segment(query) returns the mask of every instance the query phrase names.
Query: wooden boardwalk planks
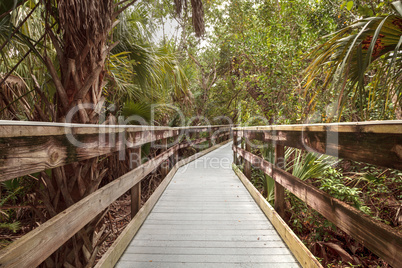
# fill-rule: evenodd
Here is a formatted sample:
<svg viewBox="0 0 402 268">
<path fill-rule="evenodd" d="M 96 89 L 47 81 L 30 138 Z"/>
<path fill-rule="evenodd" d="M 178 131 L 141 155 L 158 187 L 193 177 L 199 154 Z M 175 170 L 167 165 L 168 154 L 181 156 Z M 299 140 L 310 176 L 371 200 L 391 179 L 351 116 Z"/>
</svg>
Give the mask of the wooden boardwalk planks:
<svg viewBox="0 0 402 268">
<path fill-rule="evenodd" d="M 259 208 L 231 168 L 232 157 L 231 144 L 228 144 L 180 168 L 129 246 L 115 267 L 266 267 L 299 267 L 299 265 L 276 231 Z"/>
</svg>

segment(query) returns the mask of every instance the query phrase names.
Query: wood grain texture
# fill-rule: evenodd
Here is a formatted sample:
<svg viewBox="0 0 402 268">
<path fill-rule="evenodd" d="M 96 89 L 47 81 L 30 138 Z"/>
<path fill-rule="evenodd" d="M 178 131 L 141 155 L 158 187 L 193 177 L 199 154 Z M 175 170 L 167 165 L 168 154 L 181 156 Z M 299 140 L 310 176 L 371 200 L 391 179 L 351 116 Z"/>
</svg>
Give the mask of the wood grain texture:
<svg viewBox="0 0 402 268">
<path fill-rule="evenodd" d="M 71 163 L 119 151 L 121 148 L 125 149 L 125 135 L 115 134 L 105 134 L 101 138 L 96 134 L 83 134 L 75 135 L 74 138 L 80 142 L 80 147 L 75 143 L 70 142 L 69 138 L 65 135 L 37 137 L 33 136 L 26 137 L 6 138 L 0 138 L 0 181 L 8 180 L 17 177 L 65 165 Z M 140 133 L 141 137 L 138 138 L 132 146 L 137 147 L 147 143 L 152 142 L 164 136 L 173 136 L 175 131 L 162 131 L 154 131 L 148 135 L 144 136 Z"/>
<path fill-rule="evenodd" d="M 38 265 L 62 245 L 97 215 L 128 190 L 134 186 L 139 184 L 144 177 L 158 167 L 162 162 L 166 160 L 171 156 L 179 149 L 180 145 L 175 145 L 166 151 L 142 165 L 136 168 L 81 200 L 64 211 L 13 243 L 4 249 L 0 251 L 0 267 L 33 267 Z M 188 159 L 194 159 L 198 156 L 193 156 Z M 189 144 L 184 145 L 189 146 Z"/>
<path fill-rule="evenodd" d="M 121 129 L 106 128 L 112 132 L 91 133 L 87 133 L 99 131 L 103 128 L 99 128 L 79 127 L 75 134 L 66 135 L 64 127 L 55 127 L 41 126 L 20 126 L 9 125 L 0 127 L 5 134 L 0 136 L 0 181 L 9 180 L 18 177 L 80 161 L 108 154 L 129 148 L 134 148 L 145 144 L 163 139 L 179 136 L 180 130 L 170 128 L 153 130 L 148 128 L 146 130 L 138 131 L 138 127 L 131 129 Z M 189 146 L 206 140 L 192 142 L 192 143 L 182 146 Z M 46 131 L 43 136 L 40 136 L 38 131 Z M 49 135 L 49 133 L 57 133 L 57 135 Z M 32 127 L 31 134 L 27 131 Z M 52 130 L 45 129 L 50 127 Z M 198 128 L 202 130 L 205 128 Z"/>
<path fill-rule="evenodd" d="M 49 256 L 97 215 L 123 194 L 135 185 L 139 183 L 144 177 L 155 169 L 165 160 L 174 153 L 178 146 L 175 146 L 164 153 L 151 160 L 110 183 L 78 202 L 10 245 L 4 249 L 0 251 L 0 267 L 35 267 L 41 263 Z"/>
<path fill-rule="evenodd" d="M 363 162 L 386 167 L 402 170 L 402 122 L 401 124 L 385 125 L 370 125 L 369 130 L 360 126 L 349 126 L 345 129 L 340 126 L 338 129 L 329 127 L 308 127 L 302 130 L 283 130 L 280 128 L 272 130 L 254 130 L 244 129 L 236 131 L 238 136 L 246 137 L 251 140 L 254 139 L 262 141 L 274 141 L 278 144 L 282 145 L 334 156 L 340 158 Z M 380 132 L 388 129 L 391 128 L 390 132 Z M 324 130 L 318 131 L 319 128 Z"/>
<path fill-rule="evenodd" d="M 280 169 L 275 167 L 267 161 L 240 148 L 232 147 L 239 155 L 252 163 L 252 165 L 260 169 L 267 174 L 273 174 L 273 179 L 321 214 L 330 221 L 345 232 L 357 240 L 388 263 L 394 267 L 402 267 L 402 255 L 399 253 L 402 252 L 402 235 L 398 232 L 390 227 L 374 219 L 360 211 L 316 188 Z"/>
<path fill-rule="evenodd" d="M 248 179 L 239 169 L 234 163 L 233 165 L 233 169 L 237 175 L 261 209 L 273 225 L 287 245 L 302 266 L 305 268 L 322 267 L 318 260 L 314 256 L 297 236 L 290 228 L 282 219 L 281 217 L 272 207 L 260 193 L 252 184 Z"/>
<path fill-rule="evenodd" d="M 274 190 L 275 196 L 274 207 L 276 212 L 278 213 L 280 217 L 284 218 L 285 214 L 285 194 L 284 187 L 280 184 L 276 182 L 275 183 L 275 192 Z M 282 164 L 284 161 L 284 155 L 285 149 L 284 151 L 284 146 L 276 144 L 275 148 L 275 162 L 276 166 L 279 166 L 281 162 Z"/>
<path fill-rule="evenodd" d="M 232 130 L 247 131 L 280 131 L 315 132 L 315 131 L 320 132 L 330 131 L 333 132 L 356 132 L 379 133 L 392 133 L 397 134 L 401 133 L 402 124 L 402 120 L 384 120 L 380 121 L 353 122 L 333 123 L 306 124 L 282 125 L 263 126 L 243 127 L 236 127 Z"/>
<path fill-rule="evenodd" d="M 124 230 L 105 254 L 104 254 L 95 267 L 99 268 L 102 267 L 113 267 L 117 262 L 145 220 L 173 177 L 175 175 L 178 168 L 185 165 L 210 152 L 224 145 L 230 141 L 226 141 L 194 155 L 186 159 L 179 161 L 168 174 L 161 184 L 145 204 L 144 206 Z"/>
<path fill-rule="evenodd" d="M 137 214 L 141 207 L 141 182 L 140 182 L 135 185 L 135 186 L 131 188 L 130 192 L 131 198 L 131 218 L 134 218 L 136 214 Z M 142 164 L 141 161 L 141 147 L 139 147 L 134 149 L 130 149 L 130 159 L 130 163 L 132 163 L 132 167 L 130 168 L 136 168 Z M 131 158 L 135 158 L 136 159 L 131 159 Z"/>
<path fill-rule="evenodd" d="M 226 145 L 190 163 L 178 171 L 167 188 L 126 250 L 115 267 L 166 267 L 179 267 L 184 265 L 188 267 L 240 267 L 299 267 L 298 263 L 272 226 L 232 170 L 231 163 L 232 150 L 230 146 Z"/>
</svg>

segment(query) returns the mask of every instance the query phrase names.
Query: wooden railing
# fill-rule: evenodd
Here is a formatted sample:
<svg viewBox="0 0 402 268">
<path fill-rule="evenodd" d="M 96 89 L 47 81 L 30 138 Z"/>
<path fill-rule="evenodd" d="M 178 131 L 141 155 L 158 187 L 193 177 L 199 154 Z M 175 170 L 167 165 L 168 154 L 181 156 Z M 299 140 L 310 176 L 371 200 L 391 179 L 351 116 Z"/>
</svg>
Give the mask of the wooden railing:
<svg viewBox="0 0 402 268">
<path fill-rule="evenodd" d="M 174 165 L 170 174 L 166 164 L 162 173 L 171 178 L 177 169 L 183 162 L 178 162 L 178 150 L 209 141 L 206 147 L 211 147 L 213 143 L 231 139 L 231 126 L 223 126 L 183 127 L 179 128 L 136 126 L 109 126 L 26 122 L 0 121 L 0 182 L 41 171 L 100 156 L 104 156 L 119 151 L 125 155 L 125 150 L 133 150 L 140 155 L 141 145 L 157 141 L 165 151 L 143 164 L 139 163 L 132 170 L 82 199 L 24 236 L 0 251 L 0 267 L 34 267 L 40 264 L 89 222 L 125 193 L 131 189 L 132 205 L 132 215 L 144 220 L 147 215 L 138 213 L 140 209 L 140 182 L 150 173 L 170 158 Z M 143 209 L 150 209 L 160 196 L 150 197 L 151 205 L 147 202 Z M 112 259 L 116 262 L 116 255 L 100 261 L 106 263 Z M 176 139 L 168 149 L 167 139 Z M 161 194 L 163 188 L 156 191 Z M 168 182 L 163 182 L 165 188 Z"/>
<path fill-rule="evenodd" d="M 396 169 L 402 170 L 402 121 L 383 121 L 379 122 L 346 123 L 332 124 L 293 125 L 233 128 L 233 140 L 234 162 L 238 162 L 238 157 L 244 160 L 244 175 L 251 179 L 251 166 L 261 170 L 275 180 L 275 210 L 283 217 L 285 208 L 284 195 L 285 188 L 337 226 L 394 267 L 402 267 L 402 235 L 391 227 L 373 219 L 360 211 L 318 189 L 283 170 L 284 146 L 298 148 L 304 150 L 312 150 L 319 153 L 335 156 L 340 158 L 363 162 Z M 254 139 L 266 144 L 271 142 L 275 147 L 275 163 L 271 163 L 256 155 L 251 152 Z M 238 136 L 242 139 L 242 149 L 238 145 Z"/>
</svg>

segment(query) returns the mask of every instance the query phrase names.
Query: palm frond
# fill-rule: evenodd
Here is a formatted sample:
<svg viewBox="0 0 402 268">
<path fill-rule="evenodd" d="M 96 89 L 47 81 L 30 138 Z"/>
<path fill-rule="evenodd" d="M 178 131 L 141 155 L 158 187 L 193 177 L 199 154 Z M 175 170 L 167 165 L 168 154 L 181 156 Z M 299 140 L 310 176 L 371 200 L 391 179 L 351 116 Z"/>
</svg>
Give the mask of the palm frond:
<svg viewBox="0 0 402 268">
<path fill-rule="evenodd" d="M 376 98 L 370 97 L 370 90 L 380 92 L 379 96 L 390 95 L 389 87 L 391 80 L 400 82 L 401 76 L 398 76 L 398 72 L 402 66 L 402 53 L 401 49 L 402 37 L 402 16 L 399 14 L 393 15 L 367 18 L 360 20 L 330 36 L 329 40 L 317 47 L 310 55 L 314 59 L 306 71 L 305 93 L 313 87 L 321 87 L 317 91 L 323 90 L 330 85 L 339 93 L 338 105 L 341 109 L 349 99 L 356 100 L 360 105 L 360 107 L 373 107 L 373 105 L 367 105 L 366 100 L 374 102 L 378 101 L 382 98 Z M 373 63 L 382 61 L 380 59 L 385 59 L 380 67 L 386 70 L 383 72 L 373 68 Z M 323 84 L 317 84 L 318 79 L 324 73 L 327 75 Z M 400 1 L 394 2 L 395 10 L 402 9 L 402 5 Z M 400 94 L 400 87 L 396 86 L 391 91 L 395 94 Z M 369 80 L 374 88 L 370 89 L 367 85 Z M 383 105 L 382 108 L 387 109 L 388 105 Z M 369 71 L 371 77 L 368 76 Z"/>
</svg>

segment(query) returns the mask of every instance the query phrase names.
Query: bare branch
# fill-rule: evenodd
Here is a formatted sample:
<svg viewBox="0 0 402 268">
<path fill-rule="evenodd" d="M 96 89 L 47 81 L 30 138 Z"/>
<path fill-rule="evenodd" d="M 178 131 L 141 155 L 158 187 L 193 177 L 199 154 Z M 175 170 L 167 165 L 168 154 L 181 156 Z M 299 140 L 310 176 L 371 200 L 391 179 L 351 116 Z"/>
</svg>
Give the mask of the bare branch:
<svg viewBox="0 0 402 268">
<path fill-rule="evenodd" d="M 53 80 L 60 98 L 61 103 L 63 108 L 67 110 L 68 108 L 68 98 L 65 90 L 58 76 L 55 68 L 53 64 L 48 56 L 45 56 L 45 63 Z"/>
<path fill-rule="evenodd" d="M 130 6 L 136 2 L 138 0 L 133 0 L 125 6 L 116 11 L 113 15 L 113 18 L 115 18 Z M 117 7 L 120 3 L 122 4 L 126 2 L 127 2 L 127 0 L 123 0 L 125 1 L 121 1 L 118 5 L 117 3 Z"/>
</svg>

